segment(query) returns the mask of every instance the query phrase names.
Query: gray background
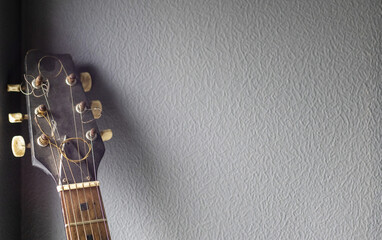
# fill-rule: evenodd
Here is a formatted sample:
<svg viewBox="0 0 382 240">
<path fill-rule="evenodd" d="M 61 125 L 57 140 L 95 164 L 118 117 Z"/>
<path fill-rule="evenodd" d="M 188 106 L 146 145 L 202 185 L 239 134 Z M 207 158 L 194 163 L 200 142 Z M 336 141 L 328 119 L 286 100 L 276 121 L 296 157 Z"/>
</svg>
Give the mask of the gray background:
<svg viewBox="0 0 382 240">
<path fill-rule="evenodd" d="M 88 98 L 101 100 L 105 109 L 103 118 L 98 121 L 100 128 L 113 128 L 114 138 L 106 144 L 107 151 L 99 170 L 99 178 L 113 239 L 370 239 L 382 239 L 381 172 L 381 50 L 382 4 L 380 0 L 272 1 L 192 1 L 188 0 L 136 1 L 93 1 L 32 0 L 23 2 L 23 49 L 38 48 L 57 53 L 71 53 L 79 69 L 92 72 L 94 87 Z M 31 168 L 29 160 L 22 163 L 22 239 L 65 239 L 58 194 L 52 181 L 38 169 Z"/>
</svg>

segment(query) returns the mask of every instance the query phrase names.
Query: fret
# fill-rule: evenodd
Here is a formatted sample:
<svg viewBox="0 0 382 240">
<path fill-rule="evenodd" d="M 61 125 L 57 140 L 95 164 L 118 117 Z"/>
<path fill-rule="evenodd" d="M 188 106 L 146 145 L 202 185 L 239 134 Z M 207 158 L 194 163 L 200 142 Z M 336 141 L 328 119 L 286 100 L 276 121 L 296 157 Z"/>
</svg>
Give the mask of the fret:
<svg viewBox="0 0 382 240">
<path fill-rule="evenodd" d="M 92 220 L 79 222 L 77 222 L 66 224 L 65 223 L 65 227 L 78 226 L 90 224 L 96 223 L 100 223 L 107 222 L 107 219 L 96 219 Z"/>
<path fill-rule="evenodd" d="M 67 236 L 68 240 L 75 240 L 82 239 L 86 240 L 90 239 L 95 240 L 111 240 L 107 220 L 104 209 L 99 187 L 97 186 L 90 186 L 86 183 L 78 183 L 77 186 L 87 186 L 81 188 L 77 187 L 73 188 L 66 188 L 64 187 L 59 191 L 61 199 L 62 208 Z"/>
</svg>

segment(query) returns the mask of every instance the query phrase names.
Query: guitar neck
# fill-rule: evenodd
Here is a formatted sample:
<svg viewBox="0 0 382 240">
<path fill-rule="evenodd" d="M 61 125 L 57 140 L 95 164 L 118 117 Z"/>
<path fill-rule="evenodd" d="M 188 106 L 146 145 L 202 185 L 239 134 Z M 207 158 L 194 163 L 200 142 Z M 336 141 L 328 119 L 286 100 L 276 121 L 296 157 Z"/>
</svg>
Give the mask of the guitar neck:
<svg viewBox="0 0 382 240">
<path fill-rule="evenodd" d="M 59 185 L 57 188 L 61 198 L 61 203 L 67 237 L 68 240 L 109 240 L 111 239 L 101 195 L 99 187 L 99 181 L 89 182 L 65 185 Z"/>
</svg>

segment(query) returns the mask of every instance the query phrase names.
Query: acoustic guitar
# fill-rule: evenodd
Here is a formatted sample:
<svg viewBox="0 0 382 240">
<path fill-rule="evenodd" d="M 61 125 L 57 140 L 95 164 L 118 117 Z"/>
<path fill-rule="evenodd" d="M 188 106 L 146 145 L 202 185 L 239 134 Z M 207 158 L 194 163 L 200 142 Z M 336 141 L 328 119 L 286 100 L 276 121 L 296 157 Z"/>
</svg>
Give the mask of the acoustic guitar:
<svg viewBox="0 0 382 240">
<path fill-rule="evenodd" d="M 22 92 L 26 98 L 27 114 L 13 113 L 9 114 L 9 122 L 18 124 L 24 120 L 28 121 L 30 143 L 26 144 L 22 136 L 15 136 L 12 140 L 12 151 L 15 157 L 23 157 L 27 148 L 30 148 L 32 165 L 39 168 L 52 177 L 55 182 L 61 202 L 65 230 L 68 240 L 111 240 L 110 233 L 97 177 L 97 170 L 105 151 L 104 142 L 112 138 L 111 130 L 100 131 L 97 126 L 96 120 L 101 116 L 102 108 L 100 101 L 89 101 L 84 93 L 90 91 L 92 84 L 90 74 L 76 72 L 72 57 L 68 55 L 48 54 L 38 50 L 31 50 L 25 56 L 25 70 L 24 81 L 20 84 L 8 85 L 8 92 Z"/>
</svg>

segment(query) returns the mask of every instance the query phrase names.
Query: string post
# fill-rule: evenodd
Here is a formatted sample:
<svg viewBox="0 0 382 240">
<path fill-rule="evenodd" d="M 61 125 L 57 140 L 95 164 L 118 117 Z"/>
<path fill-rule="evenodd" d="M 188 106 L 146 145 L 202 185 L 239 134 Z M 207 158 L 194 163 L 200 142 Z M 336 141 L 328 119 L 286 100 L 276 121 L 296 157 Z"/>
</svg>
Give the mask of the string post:
<svg viewBox="0 0 382 240">
<path fill-rule="evenodd" d="M 41 117 L 46 116 L 47 112 L 47 109 L 45 105 L 43 104 L 39 105 L 35 110 L 35 114 L 39 117 Z"/>
<path fill-rule="evenodd" d="M 37 139 L 37 142 L 39 146 L 44 147 L 48 146 L 49 142 L 49 137 L 47 135 L 43 134 Z"/>
<path fill-rule="evenodd" d="M 67 75 L 66 82 L 69 86 L 74 86 L 76 83 L 76 75 L 73 73 L 71 73 L 68 77 Z"/>
<path fill-rule="evenodd" d="M 32 84 L 33 88 L 37 89 L 41 88 L 43 80 L 43 77 L 40 75 L 36 77 L 32 82 Z"/>
<path fill-rule="evenodd" d="M 90 130 L 86 132 L 86 138 L 91 141 L 94 141 L 95 140 L 97 136 L 96 130 L 97 129 L 94 128 L 90 129 Z"/>
<path fill-rule="evenodd" d="M 86 102 L 84 101 L 82 101 L 76 105 L 76 111 L 79 113 L 83 113 L 85 111 L 86 107 Z"/>
</svg>

